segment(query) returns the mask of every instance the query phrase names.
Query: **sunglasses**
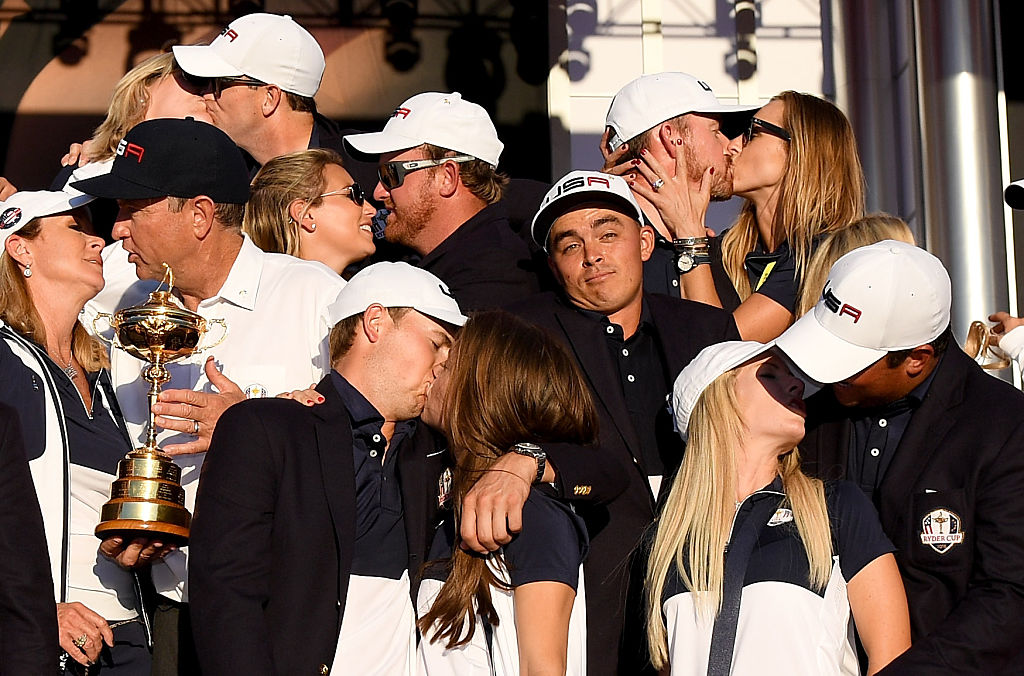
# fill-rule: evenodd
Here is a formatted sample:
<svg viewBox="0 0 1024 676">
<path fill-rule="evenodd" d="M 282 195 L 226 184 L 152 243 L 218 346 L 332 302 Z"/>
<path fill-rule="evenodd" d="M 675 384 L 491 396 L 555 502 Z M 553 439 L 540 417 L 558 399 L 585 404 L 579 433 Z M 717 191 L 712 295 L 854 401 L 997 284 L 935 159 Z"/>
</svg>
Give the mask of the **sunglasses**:
<svg viewBox="0 0 1024 676">
<path fill-rule="evenodd" d="M 345 195 L 355 203 L 359 207 L 363 206 L 365 199 L 365 195 L 358 183 L 354 183 L 351 185 L 341 189 L 324 193 L 318 196 L 318 199 L 335 195 Z"/>
<path fill-rule="evenodd" d="M 424 169 L 443 165 L 448 162 L 463 163 L 477 159 L 467 155 L 458 155 L 451 157 L 446 157 L 438 159 L 428 159 L 404 161 L 395 161 L 382 164 L 378 169 L 378 177 L 381 184 L 386 190 L 391 191 L 401 186 L 408 174 Z"/>
<path fill-rule="evenodd" d="M 753 116 L 747 128 L 743 133 L 743 141 L 744 145 L 748 144 L 756 134 L 763 132 L 781 139 L 787 142 L 791 141 L 791 136 L 789 132 L 780 126 L 767 122 Z"/>
</svg>

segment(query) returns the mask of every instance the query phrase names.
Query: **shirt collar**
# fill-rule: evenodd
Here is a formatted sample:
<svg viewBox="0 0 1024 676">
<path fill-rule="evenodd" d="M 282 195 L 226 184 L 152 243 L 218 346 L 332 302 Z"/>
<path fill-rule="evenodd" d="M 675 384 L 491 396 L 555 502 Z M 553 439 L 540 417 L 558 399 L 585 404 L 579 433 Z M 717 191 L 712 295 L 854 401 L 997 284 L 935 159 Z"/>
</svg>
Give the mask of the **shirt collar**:
<svg viewBox="0 0 1024 676">
<path fill-rule="evenodd" d="M 215 296 L 202 302 L 200 306 L 219 300 L 225 301 L 251 311 L 255 308 L 263 266 L 263 252 L 252 242 L 248 235 L 243 233 L 243 240 L 242 245 L 221 288 Z"/>
<path fill-rule="evenodd" d="M 332 382 L 340 395 L 343 403 L 349 414 L 351 419 L 353 430 L 357 431 L 368 426 L 375 426 L 378 430 L 384 422 L 384 418 L 370 402 L 366 399 L 364 395 L 360 392 L 340 374 L 335 370 L 331 370 Z"/>
<path fill-rule="evenodd" d="M 582 308 L 567 300 L 568 305 L 586 317 L 604 326 L 612 325 L 607 315 L 599 312 Z M 645 296 L 642 300 L 641 314 L 638 326 L 638 330 L 649 328 L 653 326 L 649 305 Z"/>
</svg>

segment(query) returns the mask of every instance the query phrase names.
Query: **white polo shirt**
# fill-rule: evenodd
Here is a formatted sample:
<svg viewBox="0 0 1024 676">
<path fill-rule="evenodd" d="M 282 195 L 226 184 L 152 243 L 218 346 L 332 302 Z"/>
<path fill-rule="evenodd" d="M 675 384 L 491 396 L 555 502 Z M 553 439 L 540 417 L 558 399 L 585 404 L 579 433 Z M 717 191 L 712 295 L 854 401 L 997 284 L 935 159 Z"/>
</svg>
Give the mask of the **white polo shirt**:
<svg viewBox="0 0 1024 676">
<path fill-rule="evenodd" d="M 211 354 L 226 377 L 235 382 L 250 398 L 272 396 L 318 382 L 330 369 L 328 335 L 331 327 L 327 311 L 346 282 L 322 263 L 306 261 L 287 255 L 262 252 L 247 236 L 219 293 L 201 302 L 196 312 L 208 320 L 223 319 L 227 325 L 227 335 L 217 347 L 167 365 L 172 378 L 162 389 L 191 389 L 207 392 L 215 391 L 204 374 L 204 363 Z M 86 306 L 82 320 L 90 329 L 96 312 L 111 312 L 143 301 L 158 284 L 150 280 L 138 280 L 120 242 L 104 249 L 104 274 L 108 286 Z M 148 384 L 140 377 L 145 363 L 115 348 L 111 355 L 113 385 L 132 438 L 141 445 L 146 437 Z M 158 592 L 173 598 L 187 600 L 185 585 L 186 553 L 181 550 L 166 557 L 162 565 L 153 565 L 153 580 Z M 200 470 L 205 454 L 177 456 L 174 461 L 182 468 L 182 484 L 186 492 L 186 506 L 193 511 Z M 194 436 L 163 430 L 157 438 L 161 446 L 195 440 Z M 200 345 L 218 340 L 223 329 L 214 323 Z"/>
</svg>

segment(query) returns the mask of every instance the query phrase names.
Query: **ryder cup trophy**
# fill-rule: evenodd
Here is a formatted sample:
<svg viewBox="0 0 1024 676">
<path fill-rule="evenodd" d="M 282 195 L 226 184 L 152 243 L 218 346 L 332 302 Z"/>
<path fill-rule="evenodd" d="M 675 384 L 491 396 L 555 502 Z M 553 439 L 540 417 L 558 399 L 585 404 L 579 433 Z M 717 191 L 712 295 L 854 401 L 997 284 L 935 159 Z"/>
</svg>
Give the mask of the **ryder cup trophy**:
<svg viewBox="0 0 1024 676">
<path fill-rule="evenodd" d="M 120 532 L 150 537 L 159 536 L 180 544 L 187 543 L 192 517 L 185 506 L 185 493 L 180 483 L 181 469 L 156 445 L 156 429 L 152 407 L 157 400 L 161 386 L 171 379 L 165 364 L 217 346 L 224 338 L 228 330 L 223 320 L 209 320 L 174 303 L 171 299 L 173 272 L 165 263 L 165 278 L 144 304 L 123 309 L 113 314 L 101 313 L 93 320 L 107 319 L 113 331 L 112 346 L 148 363 L 141 376 L 150 384 L 148 395 L 149 420 L 146 444 L 129 453 L 118 465 L 118 479 L 111 485 L 111 499 L 101 508 L 101 521 L 94 531 L 98 537 L 105 538 Z M 215 343 L 204 346 L 199 345 L 211 325 L 219 323 L 224 332 Z"/>
</svg>

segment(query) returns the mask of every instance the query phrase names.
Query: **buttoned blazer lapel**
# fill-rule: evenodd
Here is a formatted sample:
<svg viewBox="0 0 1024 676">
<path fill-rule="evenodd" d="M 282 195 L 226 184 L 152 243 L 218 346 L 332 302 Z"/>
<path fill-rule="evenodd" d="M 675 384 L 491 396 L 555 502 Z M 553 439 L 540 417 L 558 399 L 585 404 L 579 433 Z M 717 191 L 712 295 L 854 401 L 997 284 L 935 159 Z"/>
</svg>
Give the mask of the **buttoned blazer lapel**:
<svg viewBox="0 0 1024 676">
<path fill-rule="evenodd" d="M 410 558 L 410 568 L 411 592 L 417 587 L 419 570 L 429 550 L 440 507 L 437 502 L 440 476 L 447 464 L 448 451 L 439 435 L 435 435 L 424 423 L 419 422 L 411 441 L 400 453 L 397 459 L 398 475 L 403 502 L 404 521 Z"/>
<path fill-rule="evenodd" d="M 315 441 L 320 465 L 320 479 L 332 521 L 338 550 L 338 600 L 342 611 L 339 615 L 339 624 L 343 615 L 353 557 L 355 533 L 355 475 L 352 442 L 352 432 L 349 414 L 343 403 L 340 395 L 331 382 L 329 373 L 315 388 L 325 397 L 325 402 L 313 407 Z"/>
<path fill-rule="evenodd" d="M 963 404 L 966 381 L 970 376 L 970 369 L 978 367 L 955 343 L 951 343 L 938 366 L 933 380 L 924 399 L 912 416 L 895 452 L 890 465 L 880 486 L 881 501 L 879 511 L 886 529 L 899 526 L 893 519 L 902 520 L 906 515 L 905 505 L 907 494 L 911 491 L 956 422 L 958 417 L 956 411 Z"/>
<path fill-rule="evenodd" d="M 631 454 L 639 461 L 639 438 L 631 420 L 618 376 L 618 369 L 611 357 L 606 342 L 597 325 L 572 308 L 559 306 L 556 315 L 556 319 L 565 334 L 577 360 L 596 395 L 607 411 L 617 431 Z"/>
</svg>

